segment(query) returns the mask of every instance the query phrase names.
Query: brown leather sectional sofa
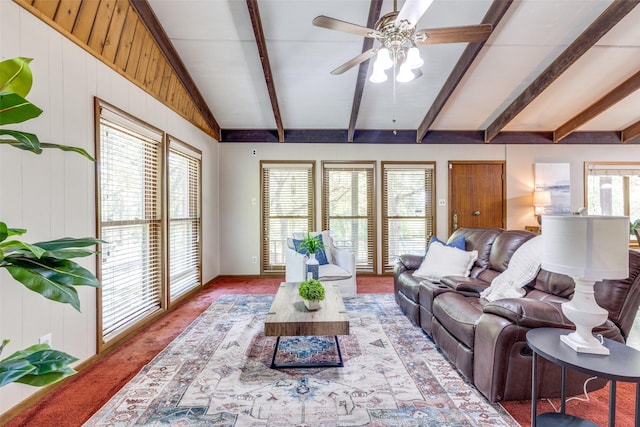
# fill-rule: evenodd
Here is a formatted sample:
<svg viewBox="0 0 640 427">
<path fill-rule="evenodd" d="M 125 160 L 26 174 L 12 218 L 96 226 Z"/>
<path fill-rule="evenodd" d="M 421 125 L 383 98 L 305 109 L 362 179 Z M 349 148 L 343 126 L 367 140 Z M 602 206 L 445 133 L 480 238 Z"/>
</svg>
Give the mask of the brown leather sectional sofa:
<svg viewBox="0 0 640 427">
<path fill-rule="evenodd" d="M 531 352 L 526 343 L 526 332 L 536 327 L 554 327 L 574 329 L 573 324 L 562 315 L 561 304 L 570 299 L 573 293 L 574 282 L 570 277 L 541 270 L 533 281 L 525 286 L 526 294 L 523 298 L 509 298 L 489 302 L 479 296 L 480 292 L 490 285 L 491 281 L 506 269 L 512 255 L 522 244 L 537 235 L 523 230 L 506 230 L 490 228 L 460 228 L 451 235 L 448 243 L 464 234 L 467 251 L 478 250 L 478 257 L 468 277 L 443 277 L 439 284 L 412 276 L 422 262 L 423 256 L 403 255 L 394 267 L 394 290 L 397 303 L 413 323 L 422 327 L 465 378 L 476 386 L 490 401 L 531 399 Z M 595 296 L 599 305 L 609 311 L 609 320 L 593 331 L 616 341 L 626 342 L 640 304 L 640 251 L 629 250 L 629 278 L 622 280 L 608 280 L 596 283 Z M 538 397 L 556 397 L 560 395 L 560 367 L 540 358 L 538 366 Z M 586 375 L 573 371 L 567 371 L 567 395 L 582 394 Z M 599 378 L 588 383 L 589 392 L 602 387 L 607 383 Z"/>
</svg>

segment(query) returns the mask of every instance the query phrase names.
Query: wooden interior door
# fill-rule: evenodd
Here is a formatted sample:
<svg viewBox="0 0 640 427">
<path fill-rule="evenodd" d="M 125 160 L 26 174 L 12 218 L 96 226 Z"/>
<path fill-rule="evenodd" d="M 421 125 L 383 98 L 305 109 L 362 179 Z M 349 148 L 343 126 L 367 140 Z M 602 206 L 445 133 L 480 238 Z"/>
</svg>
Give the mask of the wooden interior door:
<svg viewBox="0 0 640 427">
<path fill-rule="evenodd" d="M 501 161 L 449 161 L 449 234 L 461 227 L 492 227 L 505 228 L 506 203 L 505 172 L 505 163 Z"/>
</svg>

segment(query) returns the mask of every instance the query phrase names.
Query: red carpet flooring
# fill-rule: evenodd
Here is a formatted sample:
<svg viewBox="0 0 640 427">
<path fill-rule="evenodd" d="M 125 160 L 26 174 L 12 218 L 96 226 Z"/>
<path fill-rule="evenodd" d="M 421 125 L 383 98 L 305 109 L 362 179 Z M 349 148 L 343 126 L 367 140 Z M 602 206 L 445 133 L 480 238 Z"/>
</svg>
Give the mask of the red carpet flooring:
<svg viewBox="0 0 640 427">
<path fill-rule="evenodd" d="M 38 402 L 5 424 L 11 427 L 21 426 L 54 427 L 80 426 L 103 405 L 147 363 L 179 334 L 218 297 L 225 294 L 274 294 L 283 278 L 224 278 L 216 279 L 191 299 L 152 324 L 89 367 L 73 377 Z M 590 394 L 590 402 L 571 401 L 567 406 L 567 413 L 579 415 L 602 426 L 607 425 L 608 405 L 608 388 Z M 635 402 L 635 387 L 629 384 L 618 383 L 616 426 L 633 426 Z M 392 276 L 376 277 L 358 277 L 358 293 L 390 293 L 394 290 Z M 502 402 L 505 408 L 522 426 L 530 426 L 530 401 L 516 402 Z M 538 407 L 539 413 L 552 411 L 551 406 L 542 401 Z M 553 404 L 560 406 L 556 399 Z"/>
</svg>

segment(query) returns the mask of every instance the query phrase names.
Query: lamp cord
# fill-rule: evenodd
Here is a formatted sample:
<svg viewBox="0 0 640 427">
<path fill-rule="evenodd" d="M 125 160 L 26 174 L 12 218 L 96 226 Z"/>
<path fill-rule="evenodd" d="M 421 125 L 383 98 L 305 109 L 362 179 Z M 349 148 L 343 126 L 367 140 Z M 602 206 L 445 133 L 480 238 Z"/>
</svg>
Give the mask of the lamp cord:
<svg viewBox="0 0 640 427">
<path fill-rule="evenodd" d="M 584 397 L 575 396 L 570 398 L 566 399 L 565 403 L 570 401 L 572 400 L 576 400 L 586 402 L 590 401 L 590 398 L 587 391 L 587 384 L 592 380 L 598 378 L 594 376 L 589 378 L 585 380 L 583 387 L 583 391 Z M 560 412 L 561 411 L 557 408 L 555 406 L 549 398 L 545 399 L 551 406 L 556 413 Z"/>
</svg>

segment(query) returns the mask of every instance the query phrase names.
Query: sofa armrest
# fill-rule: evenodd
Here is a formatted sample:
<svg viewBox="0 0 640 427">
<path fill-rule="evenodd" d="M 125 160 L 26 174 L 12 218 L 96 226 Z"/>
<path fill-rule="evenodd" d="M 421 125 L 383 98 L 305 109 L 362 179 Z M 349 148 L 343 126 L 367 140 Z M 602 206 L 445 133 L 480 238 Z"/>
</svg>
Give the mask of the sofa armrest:
<svg viewBox="0 0 640 427">
<path fill-rule="evenodd" d="M 424 257 L 420 255 L 404 254 L 399 257 L 399 262 L 404 266 L 406 270 L 417 270 L 422 263 Z"/>
<path fill-rule="evenodd" d="M 504 318 L 517 325 L 529 328 L 546 327 L 573 328 L 573 325 L 562 313 L 560 304 L 552 303 L 535 299 L 523 298 L 506 298 L 487 303 L 483 308 L 483 312 L 496 315 Z"/>
<path fill-rule="evenodd" d="M 334 263 L 348 272 L 353 276 L 356 272 L 355 259 L 355 254 L 347 250 L 333 247 L 331 252 L 333 259 Z"/>
<path fill-rule="evenodd" d="M 299 253 L 293 249 L 286 247 L 285 256 L 285 282 L 300 282 L 305 280 L 305 265 L 307 258 L 305 255 Z"/>
<path fill-rule="evenodd" d="M 440 283 L 448 287 L 457 291 L 464 292 L 472 292 L 478 294 L 491 285 L 485 281 L 480 279 L 461 276 L 445 276 L 440 279 Z"/>
</svg>

